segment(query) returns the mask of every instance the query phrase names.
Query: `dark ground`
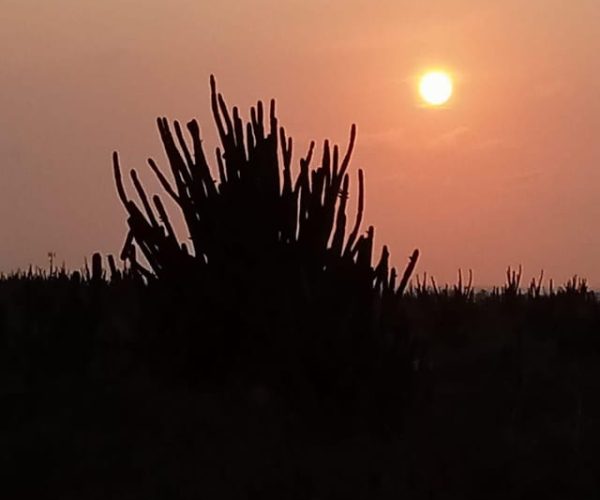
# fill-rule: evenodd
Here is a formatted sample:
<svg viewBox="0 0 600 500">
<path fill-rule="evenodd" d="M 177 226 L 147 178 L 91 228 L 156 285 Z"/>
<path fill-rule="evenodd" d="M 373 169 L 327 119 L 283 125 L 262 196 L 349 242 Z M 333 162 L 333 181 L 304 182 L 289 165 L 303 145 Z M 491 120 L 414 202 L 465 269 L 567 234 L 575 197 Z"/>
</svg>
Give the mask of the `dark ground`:
<svg viewBox="0 0 600 500">
<path fill-rule="evenodd" d="M 3 498 L 199 498 L 300 499 L 361 498 L 459 499 L 600 498 L 600 410 L 599 303 L 588 294 L 565 294 L 546 297 L 479 296 L 472 300 L 432 294 L 406 296 L 402 303 L 404 327 L 411 333 L 410 373 L 407 383 L 390 382 L 376 398 L 368 386 L 354 395 L 359 403 L 339 403 L 335 392 L 320 398 L 307 392 L 292 402 L 280 380 L 267 370 L 250 373 L 247 367 L 263 358 L 244 359 L 243 351 L 221 356 L 211 371 L 194 370 L 195 357 L 186 355 L 172 311 L 164 322 L 149 314 L 146 293 L 137 285 L 93 285 L 62 280 L 26 280 L 4 280 L 0 285 L 1 364 L 0 395 L 2 401 L 0 443 Z M 381 398 L 402 401 L 402 411 L 389 419 Z M 355 407 L 355 415 L 343 410 Z"/>
</svg>

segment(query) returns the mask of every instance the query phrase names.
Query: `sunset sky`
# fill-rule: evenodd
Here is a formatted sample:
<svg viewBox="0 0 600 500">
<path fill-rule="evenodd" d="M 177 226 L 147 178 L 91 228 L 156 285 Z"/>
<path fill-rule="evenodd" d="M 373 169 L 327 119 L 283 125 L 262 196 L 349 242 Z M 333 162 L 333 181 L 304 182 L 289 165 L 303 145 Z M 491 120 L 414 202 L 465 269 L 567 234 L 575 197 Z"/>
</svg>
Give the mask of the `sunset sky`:
<svg viewBox="0 0 600 500">
<path fill-rule="evenodd" d="M 94 251 L 119 253 L 126 232 L 125 213 L 117 198 L 112 176 L 111 152 L 118 149 L 125 167 L 137 167 L 150 190 L 158 189 L 144 160 L 150 155 L 165 164 L 155 126 L 156 115 L 185 120 L 198 117 L 209 147 L 216 145 L 209 105 L 209 74 L 214 73 L 228 103 L 246 109 L 258 99 L 276 98 L 280 120 L 295 141 L 296 161 L 310 141 L 328 138 L 345 145 L 351 123 L 358 124 L 357 147 L 351 169 L 364 168 L 366 176 L 366 222 L 376 226 L 376 245 L 389 244 L 394 263 L 403 267 L 412 248 L 419 247 L 422 257 L 417 270 L 435 274 L 439 282 L 454 281 L 457 268 L 472 268 L 479 287 L 501 283 L 507 266 L 523 265 L 527 280 L 542 269 L 559 282 L 576 273 L 600 286 L 600 41 L 598 0 L 432 0 L 428 1 L 286 0 L 0 0 L 0 270 L 7 271 L 32 264 L 46 266 L 49 250 L 75 269 Z M 418 78 L 426 69 L 442 67 L 453 76 L 455 89 L 450 102 L 438 110 L 422 105 L 418 92 Z"/>
</svg>

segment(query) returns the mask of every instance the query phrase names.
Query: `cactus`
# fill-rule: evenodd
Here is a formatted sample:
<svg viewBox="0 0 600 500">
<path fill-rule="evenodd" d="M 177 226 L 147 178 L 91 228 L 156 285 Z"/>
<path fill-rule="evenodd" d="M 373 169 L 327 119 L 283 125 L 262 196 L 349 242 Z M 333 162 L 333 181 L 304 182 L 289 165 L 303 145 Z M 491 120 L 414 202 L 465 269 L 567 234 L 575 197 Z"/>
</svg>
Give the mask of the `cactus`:
<svg viewBox="0 0 600 500">
<path fill-rule="evenodd" d="M 522 268 L 519 264 L 518 270 L 514 270 L 509 266 L 506 272 L 506 277 L 507 281 L 503 288 L 503 293 L 506 298 L 510 298 L 517 297 L 520 293 L 520 285 L 522 274 Z"/>
<path fill-rule="evenodd" d="M 159 118 L 156 122 L 169 166 L 169 176 L 153 158 L 147 162 L 165 193 L 179 208 L 189 240 L 180 241 L 160 196 L 147 194 L 135 169 L 129 172 L 138 201 L 128 195 L 118 153 L 112 155 L 117 194 L 126 211 L 129 230 L 121 255 L 132 274 L 164 291 L 166 299 L 178 295 L 183 303 L 160 305 L 169 317 L 177 315 L 181 329 L 168 335 L 177 352 L 184 352 L 193 370 L 223 374 L 223 367 L 215 367 L 218 359 L 238 360 L 226 368 L 242 372 L 262 370 L 265 378 L 293 385 L 284 390 L 286 397 L 306 393 L 306 383 L 318 398 L 343 395 L 354 402 L 362 384 L 371 383 L 371 389 L 389 384 L 389 379 L 404 380 L 406 355 L 388 354 L 408 338 L 405 331 L 397 326 L 398 304 L 415 268 L 419 254 L 415 249 L 398 285 L 396 269 L 390 267 L 390 251 L 384 246 L 378 263 L 373 264 L 375 230 L 372 226 L 361 232 L 365 204 L 364 171 L 358 170 L 357 210 L 352 225 L 348 227 L 347 203 L 350 196 L 350 162 L 356 139 L 356 126 L 351 126 L 346 151 L 324 140 L 319 166 L 312 167 L 316 145 L 312 141 L 295 175 L 292 168 L 293 142 L 276 118 L 274 100 L 266 113 L 262 101 L 250 109 L 250 122 L 244 123 L 236 106 L 230 111 L 212 76 L 210 80 L 211 108 L 220 143 L 216 150 L 217 177 L 213 175 L 203 148 L 199 125 L 194 119 L 187 124 L 187 139 L 180 122 Z M 399 340 L 391 343 L 383 340 L 391 331 Z M 281 375 L 292 370 L 294 377 Z"/>
<path fill-rule="evenodd" d="M 100 253 L 94 253 L 92 257 L 92 273 L 91 278 L 92 282 L 98 283 L 102 281 L 104 276 L 102 265 L 102 258 Z"/>
<path fill-rule="evenodd" d="M 279 125 L 275 113 L 275 102 L 271 101 L 267 119 L 262 101 L 250 110 L 251 121 L 244 125 L 236 107 L 230 112 L 221 94 L 217 92 L 215 78 L 210 77 L 211 106 L 221 145 L 217 150 L 218 180 L 214 178 L 203 149 L 199 126 L 194 119 L 186 125 L 191 145 L 186 141 L 181 124 L 175 120 L 172 128 L 166 118 L 156 120 L 170 169 L 170 181 L 155 161 L 149 158 L 148 163 L 166 193 L 181 210 L 190 241 L 189 245 L 179 242 L 160 197 L 154 196 L 151 204 L 135 170 L 129 171 L 139 202 L 135 202 L 126 194 L 118 153 L 113 155 L 113 167 L 118 195 L 128 214 L 129 234 L 121 256 L 146 279 L 165 278 L 177 280 L 205 275 L 207 266 L 225 267 L 236 264 L 235 260 L 270 261 L 281 246 L 292 248 L 299 262 L 306 266 L 310 277 L 322 272 L 337 273 L 351 269 L 364 284 L 379 293 L 387 293 L 393 282 L 388 264 L 389 252 L 385 249 L 378 264 L 371 266 L 375 230 L 370 227 L 365 235 L 359 235 L 364 209 L 364 172 L 359 170 L 358 209 L 352 229 L 346 236 L 346 203 L 349 196 L 349 166 L 356 139 L 356 126 L 351 126 L 349 143 L 343 156 L 338 147 L 324 142 L 321 164 L 317 169 L 310 167 L 316 145 L 311 144 L 305 157 L 300 160 L 300 169 L 295 181 L 292 177 L 292 140 Z M 415 266 L 419 254 L 414 251 L 395 294 L 402 295 Z M 136 261 L 132 248 L 134 244 L 142 252 L 148 268 Z"/>
</svg>

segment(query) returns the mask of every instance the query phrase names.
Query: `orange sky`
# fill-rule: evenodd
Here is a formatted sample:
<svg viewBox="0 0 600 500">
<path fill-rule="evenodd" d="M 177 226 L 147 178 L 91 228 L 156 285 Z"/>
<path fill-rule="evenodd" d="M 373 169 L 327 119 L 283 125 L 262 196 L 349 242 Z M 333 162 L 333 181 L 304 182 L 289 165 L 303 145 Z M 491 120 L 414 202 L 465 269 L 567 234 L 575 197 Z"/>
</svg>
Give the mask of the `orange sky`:
<svg viewBox="0 0 600 500">
<path fill-rule="evenodd" d="M 600 66 L 597 61 L 600 45 L 598 0 L 443 0 L 423 2 L 396 0 L 367 1 L 349 0 L 221 0 L 214 2 L 194 0 L 0 0 L 0 270 L 47 263 L 47 251 L 77 268 L 92 251 L 119 252 L 125 233 L 125 217 L 114 190 L 110 159 L 112 149 L 120 150 L 124 165 L 140 167 L 150 188 L 155 186 L 144 164 L 147 155 L 162 159 L 154 121 L 158 114 L 180 119 L 199 118 L 209 145 L 215 141 L 209 112 L 208 75 L 214 73 L 228 102 L 246 108 L 258 98 L 277 98 L 280 119 L 296 142 L 298 153 L 314 138 L 345 142 L 350 123 L 357 122 L 359 135 L 353 166 L 365 168 L 367 184 L 367 222 L 376 225 L 377 244 L 389 243 L 394 262 L 403 266 L 411 249 L 418 246 L 423 255 L 417 270 L 435 274 L 441 282 L 454 279 L 457 267 L 473 268 L 478 286 L 500 283 L 507 265 L 523 264 L 527 280 L 542 268 L 560 282 L 575 272 L 600 285 L 600 139 Z M 457 77 L 454 99 L 445 109 L 427 109 L 419 104 L 415 79 L 425 68 L 442 65 Z"/>
</svg>

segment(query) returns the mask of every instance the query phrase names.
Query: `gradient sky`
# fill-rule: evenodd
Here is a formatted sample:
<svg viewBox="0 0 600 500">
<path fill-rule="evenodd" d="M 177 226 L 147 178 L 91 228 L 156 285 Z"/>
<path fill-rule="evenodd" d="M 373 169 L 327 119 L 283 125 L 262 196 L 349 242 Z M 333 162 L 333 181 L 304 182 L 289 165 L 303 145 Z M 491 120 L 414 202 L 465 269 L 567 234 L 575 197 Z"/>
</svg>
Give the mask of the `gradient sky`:
<svg viewBox="0 0 600 500">
<path fill-rule="evenodd" d="M 296 159 L 311 139 L 330 139 L 345 144 L 351 122 L 358 123 L 358 144 L 352 167 L 366 169 L 366 221 L 375 225 L 377 245 L 389 244 L 394 262 L 402 267 L 414 246 L 423 252 L 418 270 L 435 274 L 439 281 L 454 281 L 457 268 L 473 268 L 477 286 L 501 283 L 507 265 L 523 264 L 527 280 L 542 268 L 559 282 L 576 272 L 600 286 L 600 97 L 599 33 L 600 4 L 599 0 L 431 0 L 424 2 L 397 0 L 364 1 L 352 0 L 216 0 L 0 0 L 0 270 L 6 271 L 31 264 L 46 266 L 49 250 L 75 269 L 94 251 L 119 253 L 126 230 L 124 210 L 117 199 L 112 177 L 111 152 L 119 149 L 124 166 L 138 168 L 150 189 L 157 188 L 144 161 L 150 155 L 164 163 L 154 120 L 158 114 L 183 120 L 198 117 L 208 145 L 215 145 L 209 106 L 208 77 L 213 72 L 228 102 L 246 108 L 259 99 L 276 98 L 281 122 L 296 141 Z M 445 109 L 428 109 L 419 103 L 416 86 L 418 75 L 431 66 L 443 66 L 456 77 L 455 96 Z"/>
</svg>

